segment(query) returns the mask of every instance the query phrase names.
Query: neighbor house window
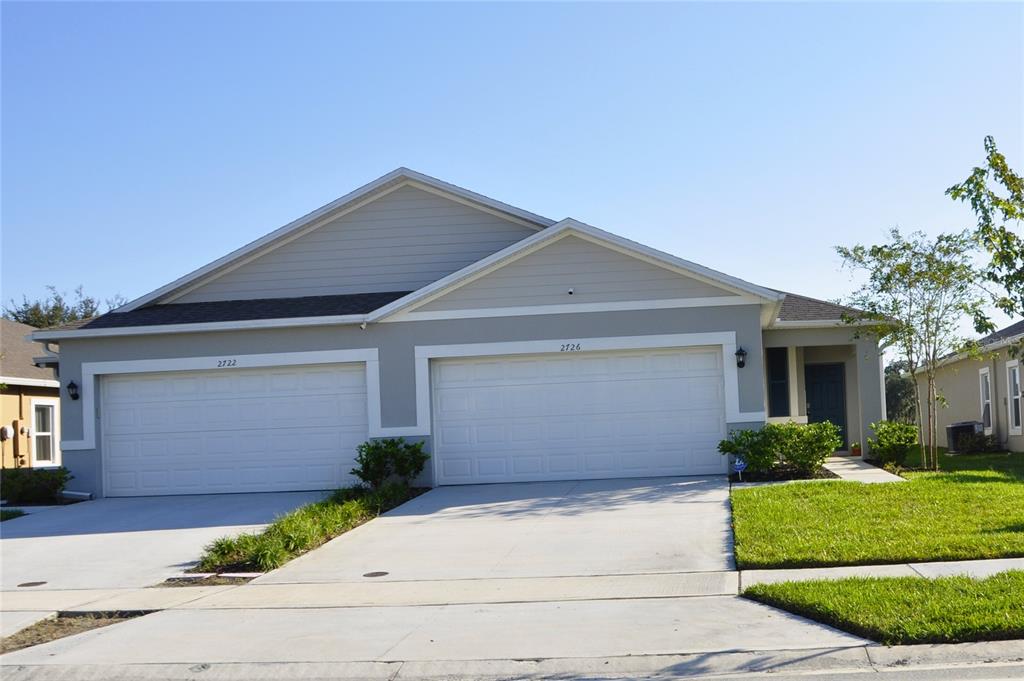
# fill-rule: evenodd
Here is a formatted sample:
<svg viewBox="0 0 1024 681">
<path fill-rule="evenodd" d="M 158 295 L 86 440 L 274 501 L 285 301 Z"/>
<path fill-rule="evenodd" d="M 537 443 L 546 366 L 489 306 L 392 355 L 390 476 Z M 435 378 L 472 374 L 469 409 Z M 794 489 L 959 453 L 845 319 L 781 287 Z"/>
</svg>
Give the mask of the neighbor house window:
<svg viewBox="0 0 1024 681">
<path fill-rule="evenodd" d="M 979 369 L 980 392 L 981 420 L 983 424 L 985 434 L 989 436 L 992 432 L 992 406 L 990 374 L 988 367 L 980 370 Z"/>
<path fill-rule="evenodd" d="M 766 353 L 767 387 L 768 397 L 768 417 L 786 417 L 791 416 L 789 398 L 789 377 L 788 354 L 787 348 L 767 348 Z"/>
<path fill-rule="evenodd" d="M 1009 432 L 1013 435 L 1021 435 L 1024 430 L 1022 427 L 1022 393 L 1019 360 L 1014 360 L 1007 363 L 1007 386 L 1008 390 L 1007 401 Z"/>
<path fill-rule="evenodd" d="M 59 440 L 57 436 L 57 411 L 56 400 L 32 400 L 32 449 L 33 465 L 40 466 L 53 466 L 59 464 Z"/>
</svg>

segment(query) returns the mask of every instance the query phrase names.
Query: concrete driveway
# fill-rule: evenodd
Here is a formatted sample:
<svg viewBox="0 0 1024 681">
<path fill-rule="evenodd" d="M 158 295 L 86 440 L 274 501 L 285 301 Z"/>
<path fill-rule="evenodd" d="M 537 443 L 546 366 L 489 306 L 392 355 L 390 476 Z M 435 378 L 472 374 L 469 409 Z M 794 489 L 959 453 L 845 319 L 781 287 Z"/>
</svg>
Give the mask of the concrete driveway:
<svg viewBox="0 0 1024 681">
<path fill-rule="evenodd" d="M 250 678 L 265 674 L 264 663 L 312 665 L 295 675 L 393 679 L 398 669 L 408 678 L 423 676 L 481 677 L 476 662 L 488 661 L 490 671 L 508 675 L 524 660 L 561 659 L 569 666 L 573 660 L 657 660 L 657 656 L 745 651 L 844 649 L 865 645 L 862 639 L 738 597 L 738 573 L 733 569 L 728 486 L 726 479 L 660 478 L 438 488 L 246 585 L 226 588 L 136 620 L 5 655 L 0 663 L 31 674 L 36 665 L 67 670 L 93 669 L 99 676 L 137 673 L 164 664 L 194 672 L 196 664 Z"/>
<path fill-rule="evenodd" d="M 322 492 L 301 492 L 101 499 L 42 511 L 5 522 L 0 527 L 0 590 L 17 590 L 20 583 L 45 581 L 44 589 L 82 589 L 139 587 L 150 586 L 180 572 L 196 560 L 207 543 L 216 538 L 262 527 L 279 515 L 323 496 Z"/>
<path fill-rule="evenodd" d="M 365 573 L 388 572 L 375 581 L 399 581 L 553 577 L 707 572 L 733 569 L 728 481 L 724 478 L 686 478 L 626 479 L 439 487 L 262 578 L 257 583 L 366 582 Z"/>
</svg>

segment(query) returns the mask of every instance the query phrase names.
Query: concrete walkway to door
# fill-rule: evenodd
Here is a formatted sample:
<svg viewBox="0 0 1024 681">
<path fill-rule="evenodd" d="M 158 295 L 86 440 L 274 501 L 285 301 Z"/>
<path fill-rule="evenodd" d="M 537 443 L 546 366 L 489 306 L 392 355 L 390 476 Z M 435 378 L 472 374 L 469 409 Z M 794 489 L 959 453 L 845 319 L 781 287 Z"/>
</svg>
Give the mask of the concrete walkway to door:
<svg viewBox="0 0 1024 681">
<path fill-rule="evenodd" d="M 444 580 L 706 572 L 733 569 L 728 480 L 691 478 L 631 479 L 479 485 L 438 488 L 262 578 L 256 583 L 365 582 L 364 573 L 388 572 L 374 581 Z"/>
</svg>

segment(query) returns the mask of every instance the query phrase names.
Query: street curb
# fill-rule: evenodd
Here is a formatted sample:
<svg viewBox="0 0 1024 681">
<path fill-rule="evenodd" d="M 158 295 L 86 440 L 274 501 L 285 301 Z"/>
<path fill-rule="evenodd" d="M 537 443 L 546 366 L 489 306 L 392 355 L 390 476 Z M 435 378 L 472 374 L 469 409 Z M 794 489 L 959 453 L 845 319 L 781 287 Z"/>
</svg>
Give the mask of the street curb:
<svg viewBox="0 0 1024 681">
<path fill-rule="evenodd" d="M 322 663 L 258 663 L 91 665 L 2 665 L 4 681 L 229 681 L 357 679 L 395 681 L 405 679 L 490 680 L 583 676 L 589 679 L 663 679 L 709 675 L 747 674 L 876 672 L 897 669 L 911 671 L 916 667 L 997 665 L 1024 662 L 1024 640 L 888 647 L 875 645 L 839 648 L 633 656 L 601 658 L 559 658 L 524 660 L 375 661 Z"/>
</svg>

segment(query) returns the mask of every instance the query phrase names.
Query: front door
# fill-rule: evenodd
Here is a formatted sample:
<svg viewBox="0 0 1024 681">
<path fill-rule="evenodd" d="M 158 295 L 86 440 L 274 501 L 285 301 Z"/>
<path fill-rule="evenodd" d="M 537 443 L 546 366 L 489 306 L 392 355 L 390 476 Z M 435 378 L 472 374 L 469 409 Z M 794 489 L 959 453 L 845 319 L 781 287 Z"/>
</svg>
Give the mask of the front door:
<svg viewBox="0 0 1024 681">
<path fill-rule="evenodd" d="M 808 421 L 811 423 L 829 421 L 839 427 L 843 443 L 841 449 L 847 449 L 847 427 L 845 397 L 845 366 L 841 363 L 833 364 L 811 364 L 805 366 L 805 380 Z"/>
</svg>

